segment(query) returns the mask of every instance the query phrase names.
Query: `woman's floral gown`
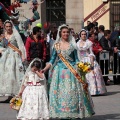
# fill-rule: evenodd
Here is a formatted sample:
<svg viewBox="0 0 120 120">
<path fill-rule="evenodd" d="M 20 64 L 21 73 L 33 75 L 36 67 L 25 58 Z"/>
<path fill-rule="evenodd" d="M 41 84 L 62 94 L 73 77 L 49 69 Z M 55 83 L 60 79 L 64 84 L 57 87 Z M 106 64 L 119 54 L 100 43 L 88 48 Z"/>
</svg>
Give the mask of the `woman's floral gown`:
<svg viewBox="0 0 120 120">
<path fill-rule="evenodd" d="M 104 81 L 100 67 L 96 60 L 94 60 L 94 70 L 89 73 L 86 74 L 86 78 L 89 85 L 89 90 L 91 95 L 98 95 L 105 94 L 107 92 Z M 77 43 L 78 53 L 79 61 L 87 62 L 91 64 L 90 56 L 91 57 L 92 55 L 95 59 L 95 57 L 92 50 L 92 42 L 88 40 L 87 39 L 83 47 L 80 47 L 80 43 L 81 41 L 80 39 Z"/>
<path fill-rule="evenodd" d="M 20 84 L 24 75 L 24 71 L 21 57 L 18 53 L 18 52 L 15 51 L 11 48 L 7 46 L 7 43 L 4 44 L 6 46 L 3 50 L 2 55 L 0 58 L 0 96 L 9 96 L 13 94 L 18 94 L 19 88 L 20 88 Z M 23 55 L 25 56 L 25 52 L 24 45 L 21 38 L 20 37 L 17 33 L 13 33 L 9 40 L 7 41 L 6 42 L 10 42 L 11 44 L 15 46 L 19 49 L 20 49 Z M 6 41 L 2 42 L 4 43 L 4 42 Z"/>
<path fill-rule="evenodd" d="M 82 85 L 74 76 L 70 71 L 59 58 L 55 49 L 54 47 L 51 59 L 49 62 L 49 64 L 53 65 L 50 73 L 49 80 L 50 87 L 49 96 L 49 106 L 50 118 L 59 118 L 63 119 L 72 118 L 81 118 L 88 117 L 92 116 L 93 113 L 94 115 L 93 104 L 90 96 L 86 97 L 85 92 L 83 89 Z M 67 59 L 72 66 L 76 69 L 76 64 L 78 61 L 77 52 L 71 44 L 70 45 L 69 49 L 62 51 L 61 52 L 63 56 Z"/>
</svg>

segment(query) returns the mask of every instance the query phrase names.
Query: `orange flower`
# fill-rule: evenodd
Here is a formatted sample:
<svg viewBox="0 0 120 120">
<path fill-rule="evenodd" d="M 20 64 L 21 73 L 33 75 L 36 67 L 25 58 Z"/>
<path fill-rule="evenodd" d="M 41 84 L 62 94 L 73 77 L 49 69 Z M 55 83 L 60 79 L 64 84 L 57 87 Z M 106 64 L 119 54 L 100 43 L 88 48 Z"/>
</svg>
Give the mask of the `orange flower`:
<svg viewBox="0 0 120 120">
<path fill-rule="evenodd" d="M 65 111 L 70 111 L 70 109 L 71 108 L 67 107 L 66 106 Z"/>
<path fill-rule="evenodd" d="M 54 90 L 54 94 L 58 93 L 56 92 L 58 91 Z"/>
<path fill-rule="evenodd" d="M 70 78 L 68 74 L 66 74 L 65 77 L 67 79 L 69 79 Z"/>
</svg>

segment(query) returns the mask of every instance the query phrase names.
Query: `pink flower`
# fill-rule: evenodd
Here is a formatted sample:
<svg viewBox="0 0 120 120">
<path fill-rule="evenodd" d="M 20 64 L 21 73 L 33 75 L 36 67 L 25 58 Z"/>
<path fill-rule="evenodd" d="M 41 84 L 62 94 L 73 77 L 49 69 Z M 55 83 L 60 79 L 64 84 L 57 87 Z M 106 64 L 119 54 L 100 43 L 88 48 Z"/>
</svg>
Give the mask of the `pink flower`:
<svg viewBox="0 0 120 120">
<path fill-rule="evenodd" d="M 69 79 L 70 77 L 67 73 L 65 76 L 66 79 Z"/>
<path fill-rule="evenodd" d="M 61 78 L 64 79 L 64 74 L 63 75 L 62 73 Z"/>
<path fill-rule="evenodd" d="M 70 111 L 70 109 L 71 108 L 67 107 L 66 106 L 65 111 Z"/>
<path fill-rule="evenodd" d="M 65 111 L 64 107 L 63 109 L 62 107 L 61 111 Z"/>
<path fill-rule="evenodd" d="M 65 73 L 66 71 L 67 70 L 62 70 L 62 73 Z"/>
</svg>

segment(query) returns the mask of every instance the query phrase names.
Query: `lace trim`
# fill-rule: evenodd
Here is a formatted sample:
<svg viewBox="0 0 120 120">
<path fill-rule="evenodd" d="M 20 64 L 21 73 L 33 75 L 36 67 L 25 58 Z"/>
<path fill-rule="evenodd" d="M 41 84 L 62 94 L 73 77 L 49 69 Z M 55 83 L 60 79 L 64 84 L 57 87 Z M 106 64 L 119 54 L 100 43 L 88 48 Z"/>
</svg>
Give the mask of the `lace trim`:
<svg viewBox="0 0 120 120">
<path fill-rule="evenodd" d="M 69 48 L 66 50 L 61 50 L 61 52 L 65 59 L 67 59 L 71 61 L 72 61 L 74 60 L 70 57 L 68 56 L 74 51 L 74 47 L 70 44 Z"/>
<path fill-rule="evenodd" d="M 59 113 L 53 114 L 51 115 L 50 113 L 50 118 L 59 118 L 60 119 L 61 118 L 66 119 L 64 118 L 69 118 L 74 119 L 79 118 L 83 119 L 81 118 L 86 118 L 90 117 L 95 114 L 94 112 L 90 114 L 85 114 L 87 115 L 83 114 L 81 114 L 75 113 L 77 114 L 73 113 Z"/>
</svg>

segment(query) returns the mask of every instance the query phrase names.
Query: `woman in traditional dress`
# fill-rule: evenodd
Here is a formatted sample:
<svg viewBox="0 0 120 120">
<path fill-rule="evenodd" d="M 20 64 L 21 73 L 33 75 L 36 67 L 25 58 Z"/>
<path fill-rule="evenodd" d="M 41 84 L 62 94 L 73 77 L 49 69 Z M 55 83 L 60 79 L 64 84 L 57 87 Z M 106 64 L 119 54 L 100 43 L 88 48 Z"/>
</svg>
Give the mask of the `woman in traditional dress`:
<svg viewBox="0 0 120 120">
<path fill-rule="evenodd" d="M 72 69 L 76 69 L 76 64 L 78 61 L 76 46 L 75 39 L 71 36 L 69 32 L 69 28 L 65 25 L 61 25 L 58 29 L 57 37 L 53 47 L 53 50 L 51 59 L 46 66 L 42 71 L 42 72 L 46 72 L 51 66 L 51 73 L 49 77 L 50 88 L 49 95 L 49 106 L 50 118 L 54 118 L 54 119 L 58 118 L 67 120 L 68 119 L 74 119 L 88 117 L 92 116 L 92 114 L 94 114 L 92 101 L 90 97 L 85 91 L 83 88 L 82 84 L 76 79 L 74 74 L 71 72 L 70 68 L 66 66 L 59 55 L 62 55 L 65 60 L 67 60 L 67 63 L 71 63 L 69 64 L 74 68 Z"/>
<path fill-rule="evenodd" d="M 106 93 L 107 92 L 104 81 L 102 75 L 101 70 L 99 65 L 96 61 L 95 59 L 95 55 L 93 54 L 92 47 L 92 43 L 91 41 L 87 39 L 87 34 L 86 30 L 83 29 L 80 33 L 80 37 L 81 39 L 77 42 L 78 54 L 79 60 L 81 61 L 90 63 L 93 67 L 93 70 L 89 73 L 86 74 L 86 78 L 89 85 L 89 90 L 92 96 L 93 95 L 101 95 Z"/>
<path fill-rule="evenodd" d="M 25 60 L 25 50 L 24 45 L 20 36 L 16 29 L 14 27 L 11 21 L 7 20 L 4 24 L 5 30 L 5 37 L 3 38 L 3 42 L 5 46 L 5 49 L 1 51 L 2 55 L 0 59 L 0 96 L 9 96 L 14 95 L 18 93 L 20 87 L 20 83 L 24 75 L 23 67 L 22 62 L 23 61 Z"/>
</svg>

